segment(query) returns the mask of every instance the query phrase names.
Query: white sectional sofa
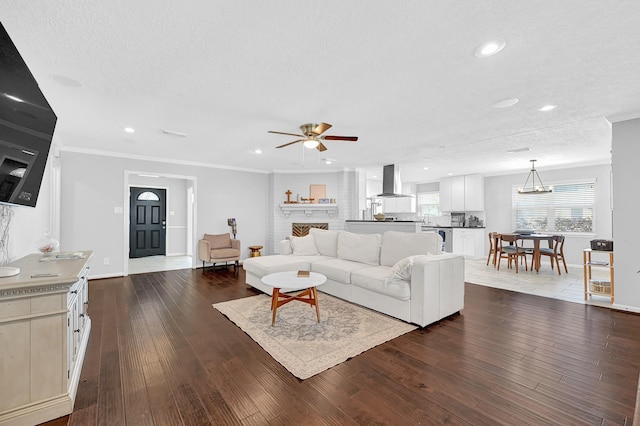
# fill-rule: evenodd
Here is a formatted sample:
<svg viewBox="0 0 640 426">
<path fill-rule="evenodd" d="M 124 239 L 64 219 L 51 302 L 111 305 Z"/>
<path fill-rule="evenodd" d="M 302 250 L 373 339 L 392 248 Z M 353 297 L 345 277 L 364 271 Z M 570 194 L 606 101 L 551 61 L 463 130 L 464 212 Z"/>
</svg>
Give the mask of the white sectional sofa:
<svg viewBox="0 0 640 426">
<path fill-rule="evenodd" d="M 441 237 L 436 233 L 411 233 L 388 231 L 383 234 L 356 234 L 344 231 L 332 231 L 311 229 L 309 235 L 304 237 L 293 237 L 280 243 L 280 254 L 245 259 L 243 264 L 247 284 L 270 295 L 272 288 L 261 283 L 261 278 L 270 273 L 295 270 L 306 270 L 321 273 L 327 277 L 327 282 L 318 287 L 320 291 L 423 327 L 460 311 L 464 305 L 464 256 L 441 252 Z"/>
</svg>

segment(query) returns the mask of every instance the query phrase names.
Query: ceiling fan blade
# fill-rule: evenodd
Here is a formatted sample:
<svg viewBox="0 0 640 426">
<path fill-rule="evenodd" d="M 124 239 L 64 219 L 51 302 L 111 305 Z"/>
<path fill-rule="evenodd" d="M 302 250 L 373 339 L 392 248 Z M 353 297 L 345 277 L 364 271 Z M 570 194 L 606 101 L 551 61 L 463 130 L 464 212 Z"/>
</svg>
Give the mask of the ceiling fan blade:
<svg viewBox="0 0 640 426">
<path fill-rule="evenodd" d="M 280 148 L 288 146 L 293 144 L 296 143 L 304 141 L 306 139 L 299 139 L 301 140 L 297 140 L 281 145 L 276 147 L 276 148 Z"/>
<path fill-rule="evenodd" d="M 327 123 L 323 123 L 325 122 L 321 123 L 312 130 L 312 133 L 316 135 L 319 135 L 323 133 L 327 130 L 332 127 L 332 125 Z"/>
<path fill-rule="evenodd" d="M 327 140 L 334 140 L 347 141 L 351 141 L 355 142 L 358 141 L 358 137 L 354 136 L 341 136 L 328 135 L 324 136 L 321 136 L 320 139 Z"/>
<path fill-rule="evenodd" d="M 326 146 L 320 142 L 319 141 L 319 145 L 315 148 L 320 152 L 322 152 L 327 150 Z"/>
<path fill-rule="evenodd" d="M 300 137 L 304 137 L 304 135 L 298 134 L 288 133 L 284 132 L 272 131 L 268 131 L 268 133 L 280 134 L 285 135 L 295 136 Z"/>
</svg>

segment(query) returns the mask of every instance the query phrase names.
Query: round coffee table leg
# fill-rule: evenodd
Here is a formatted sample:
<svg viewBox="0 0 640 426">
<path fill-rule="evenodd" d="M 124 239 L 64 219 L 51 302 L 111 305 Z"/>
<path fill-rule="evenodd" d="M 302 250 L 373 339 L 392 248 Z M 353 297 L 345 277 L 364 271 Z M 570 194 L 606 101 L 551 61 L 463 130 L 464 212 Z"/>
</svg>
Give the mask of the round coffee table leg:
<svg viewBox="0 0 640 426">
<path fill-rule="evenodd" d="M 315 287 L 311 287 L 314 298 L 314 302 L 316 309 L 317 317 L 317 321 L 320 322 L 320 316 L 318 299 L 318 295 L 316 287 L 314 286 Z"/>
<path fill-rule="evenodd" d="M 278 305 L 279 295 L 279 288 L 274 288 L 272 294 L 272 327 L 274 326 L 275 322 L 277 309 Z"/>
</svg>

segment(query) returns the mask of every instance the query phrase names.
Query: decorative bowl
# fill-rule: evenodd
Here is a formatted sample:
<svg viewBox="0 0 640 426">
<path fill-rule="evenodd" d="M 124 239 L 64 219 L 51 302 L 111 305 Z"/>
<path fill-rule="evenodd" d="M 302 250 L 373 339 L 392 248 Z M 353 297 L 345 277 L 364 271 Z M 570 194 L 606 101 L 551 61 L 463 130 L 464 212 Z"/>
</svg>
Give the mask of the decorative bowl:
<svg viewBox="0 0 640 426">
<path fill-rule="evenodd" d="M 59 242 L 52 238 L 45 238 L 41 240 L 37 243 L 37 248 L 42 254 L 46 256 L 58 250 L 59 246 Z"/>
<path fill-rule="evenodd" d="M 379 214 L 375 214 L 374 217 L 377 221 L 384 221 L 384 220 L 386 217 L 386 215 L 381 213 L 377 213 Z"/>
</svg>

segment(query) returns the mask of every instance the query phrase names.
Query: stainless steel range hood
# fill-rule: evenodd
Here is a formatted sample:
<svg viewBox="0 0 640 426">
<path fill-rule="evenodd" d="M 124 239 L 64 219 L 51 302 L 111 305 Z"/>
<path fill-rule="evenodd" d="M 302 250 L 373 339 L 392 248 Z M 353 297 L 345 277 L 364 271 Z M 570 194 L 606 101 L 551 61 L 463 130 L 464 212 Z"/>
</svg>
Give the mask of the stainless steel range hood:
<svg viewBox="0 0 640 426">
<path fill-rule="evenodd" d="M 384 166 L 383 171 L 383 193 L 377 195 L 376 197 L 382 198 L 405 197 L 410 197 L 412 195 L 402 194 L 402 186 L 400 176 L 400 171 L 399 166 L 393 164 Z"/>
</svg>

